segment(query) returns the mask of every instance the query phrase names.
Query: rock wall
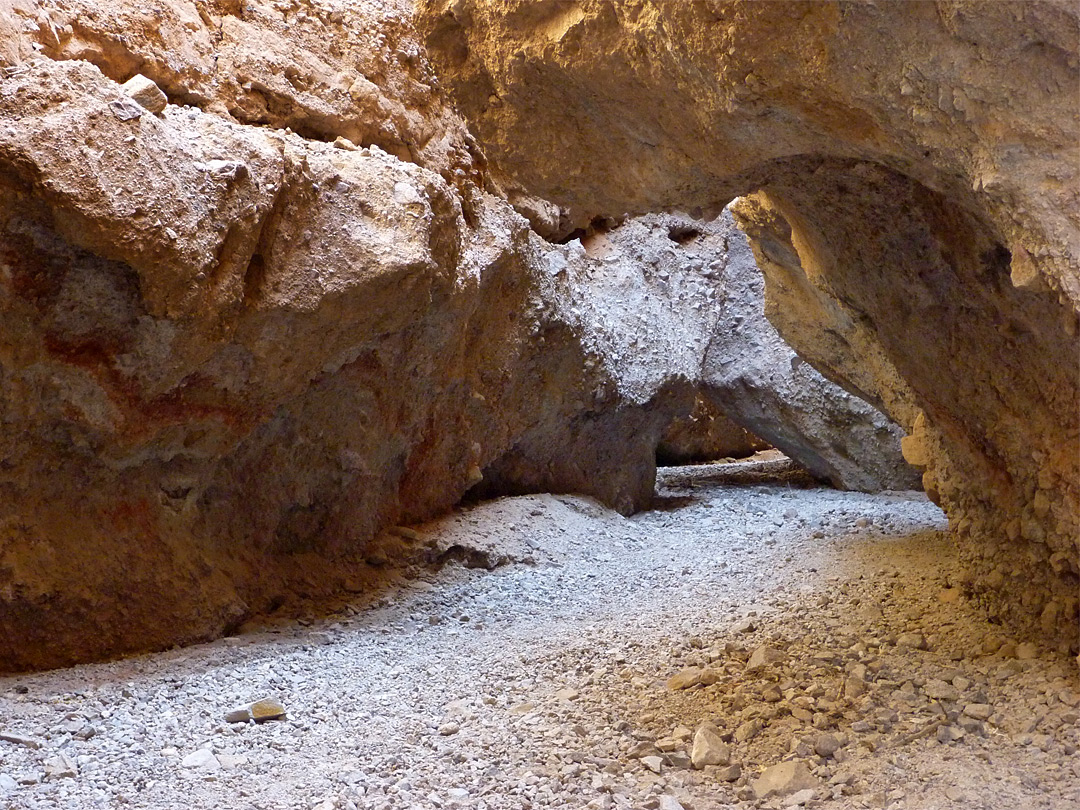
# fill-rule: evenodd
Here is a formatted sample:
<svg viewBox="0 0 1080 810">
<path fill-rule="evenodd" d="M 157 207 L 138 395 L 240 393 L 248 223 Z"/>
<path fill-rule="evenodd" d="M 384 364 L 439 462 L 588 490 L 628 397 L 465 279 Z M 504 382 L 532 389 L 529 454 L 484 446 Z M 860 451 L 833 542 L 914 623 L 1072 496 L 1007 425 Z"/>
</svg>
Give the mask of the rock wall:
<svg viewBox="0 0 1080 810">
<path fill-rule="evenodd" d="M 1057 564 L 1062 583 L 1075 573 L 1075 554 L 1060 542 L 1073 519 L 1069 369 L 1048 361 L 1075 344 L 1075 313 L 1052 298 L 1073 267 L 1024 229 L 1072 226 L 1049 201 L 1007 233 L 1012 246 L 1023 235 L 1030 252 L 1012 251 L 1011 281 L 1001 282 L 998 209 L 954 208 L 942 177 L 875 165 L 865 153 L 784 161 L 746 150 L 750 175 L 715 167 L 698 178 L 709 139 L 685 121 L 651 146 L 654 109 L 636 123 L 619 93 L 595 108 L 607 115 L 574 130 L 525 132 L 529 161 L 497 137 L 468 89 L 476 70 L 498 77 L 479 61 L 469 38 L 543 32 L 522 54 L 538 54 L 575 89 L 586 60 L 560 62 L 580 34 L 611 36 L 592 56 L 597 91 L 625 78 L 624 49 L 670 16 L 672 36 L 694 31 L 701 5 L 494 3 L 463 27 L 432 5 L 421 18 L 446 79 L 497 157 L 492 167 L 445 96 L 404 2 L 157 0 L 139 4 L 12 0 L 0 15 L 0 670 L 42 667 L 213 637 L 288 596 L 338 590 L 361 568 L 379 529 L 444 512 L 467 491 L 575 490 L 630 512 L 651 497 L 655 447 L 668 423 L 689 410 L 703 379 L 749 403 L 763 396 L 723 370 L 740 326 L 722 291 L 733 227 L 728 217 L 695 248 L 694 226 L 635 222 L 604 235 L 597 216 L 676 203 L 726 202 L 724 189 L 767 185 L 768 200 L 786 223 L 808 285 L 863 325 L 913 393 L 908 457 L 927 465 L 934 492 L 978 534 L 1010 496 L 1017 506 L 1016 542 L 1046 545 L 1026 568 L 1007 568 L 1007 542 L 986 557 L 1002 582 Z M 896 245 L 842 230 L 861 202 L 884 211 L 911 254 L 894 291 L 878 283 Z M 1000 375 L 955 382 L 956 357 L 985 342 L 1015 358 Z M 978 440 L 969 422 L 1003 414 L 1066 430 L 1041 443 L 1025 433 Z M 616 173 L 611 151 L 578 154 L 605 125 L 642 128 Z M 530 67 L 514 81 L 537 90 L 533 109 L 512 122 L 542 121 L 553 99 L 574 122 L 583 99 L 554 99 Z M 873 374 L 856 382 L 844 354 L 822 370 L 901 414 Z M 904 337 L 915 316 L 941 318 L 941 335 L 905 356 Z M 569 173 L 527 177 L 520 168 L 563 146 Z M 1068 622 L 1076 605 L 1035 590 L 1045 625 Z M 583 236 L 561 247 L 541 240 L 508 201 L 542 234 Z M 923 311 L 890 321 L 913 289 Z M 979 397 L 987 385 L 1003 387 L 1004 411 Z M 774 12 L 735 4 L 752 27 Z M 740 265 L 746 280 L 758 277 L 744 239 Z M 660 61 L 657 82 L 692 63 Z M 943 309 L 930 295 L 942 285 L 952 297 Z M 1036 54 L 1058 71 L 1050 44 Z M 1058 110 L 1043 110 L 1051 140 Z M 955 255 L 943 233 L 966 238 Z M 1022 438 L 1030 460 L 1013 463 Z M 708 48 L 695 34 L 679 47 Z M 1066 179 L 1045 194 L 1069 195 Z"/>
<path fill-rule="evenodd" d="M 901 446 L 902 429 L 875 408 L 829 380 L 794 352 L 766 317 L 765 284 L 746 235 L 736 227 L 732 214 L 726 210 L 706 232 L 723 239 L 726 267 L 721 281 L 726 302 L 702 367 L 702 384 L 733 420 L 793 458 L 816 477 L 842 489 L 866 491 L 919 489 L 919 474 L 903 460 Z"/>
<path fill-rule="evenodd" d="M 551 484 L 588 492 L 630 511 L 652 492 L 654 448 L 662 426 L 691 406 L 691 393 L 671 355 L 640 347 L 635 367 L 648 381 L 625 378 L 552 269 L 555 253 L 503 201 L 483 191 L 483 165 L 462 124 L 442 99 L 400 5 L 180 3 L 114 6 L 13 4 L 0 17 L 5 64 L 0 83 L 0 423 L 0 670 L 36 668 L 213 637 L 290 595 L 340 590 L 365 564 L 369 542 L 381 528 L 445 512 L 534 426 L 557 415 L 608 414 L 589 431 L 589 443 L 621 451 L 575 455 L 572 470 L 551 469 Z M 560 396 L 560 410 L 537 391 Z"/>
<path fill-rule="evenodd" d="M 699 391 L 694 404 L 694 408 L 687 416 L 678 418 L 667 428 L 657 448 L 657 463 L 662 466 L 673 466 L 718 460 L 726 458 L 738 459 L 747 457 L 760 450 L 770 449 L 769 444 L 733 422 L 715 402 L 704 392 Z"/>
<path fill-rule="evenodd" d="M 583 402 L 579 392 L 552 385 L 546 367 L 534 372 L 548 407 L 543 418 L 517 439 L 508 453 L 484 470 L 484 481 L 475 492 L 486 495 L 548 491 L 588 492 L 627 513 L 642 507 L 651 500 L 653 463 L 638 452 L 659 445 L 673 407 L 689 414 L 691 390 L 706 398 L 736 430 L 748 431 L 783 451 L 818 478 L 842 489 L 870 491 L 919 488 L 919 476 L 902 458 L 899 428 L 876 409 L 829 381 L 795 355 L 764 317 L 764 285 L 745 235 L 738 230 L 730 212 L 711 223 L 670 215 L 646 215 L 607 229 L 594 230 L 565 247 L 551 246 L 546 260 L 556 279 L 561 311 L 573 317 L 575 333 L 585 335 L 593 350 L 586 364 L 605 358 L 616 367 L 622 401 L 640 403 L 632 409 L 611 407 L 611 398 L 602 390 Z M 544 365 L 565 363 L 549 350 L 543 357 Z M 661 400 L 671 402 L 671 408 L 655 408 Z M 576 355 L 564 362 L 582 363 Z"/>
<path fill-rule="evenodd" d="M 425 0 L 419 20 L 439 72 L 486 150 L 493 176 L 522 200 L 550 199 L 559 212 L 542 218 L 555 238 L 598 218 L 674 206 L 715 210 L 738 195 L 761 190 L 787 223 L 805 275 L 797 294 L 828 318 L 846 322 L 841 334 L 857 355 L 840 361 L 812 335 L 795 347 L 829 375 L 867 393 L 914 434 L 910 449 L 926 466 L 928 486 L 945 507 L 972 574 L 971 586 L 1003 618 L 1076 650 L 1080 521 L 1080 375 L 1077 310 L 1080 298 L 1080 126 L 1075 102 L 1079 69 L 1076 5 L 1056 2 L 869 4 L 778 2 L 558 2 Z"/>
</svg>

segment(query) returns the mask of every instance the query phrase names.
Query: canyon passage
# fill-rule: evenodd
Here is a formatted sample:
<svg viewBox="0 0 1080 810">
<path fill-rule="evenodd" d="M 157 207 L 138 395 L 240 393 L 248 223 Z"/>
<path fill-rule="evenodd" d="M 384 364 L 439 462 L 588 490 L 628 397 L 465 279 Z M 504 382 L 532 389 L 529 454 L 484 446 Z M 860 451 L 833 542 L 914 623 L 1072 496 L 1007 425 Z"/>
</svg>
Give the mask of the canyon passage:
<svg viewBox="0 0 1080 810">
<path fill-rule="evenodd" d="M 17 807 L 276 807 L 1050 807 L 1076 805 L 1080 628 L 1080 14 L 1065 2 L 670 2 L 582 0 L 328 0 L 321 2 L 11 0 L 0 7 L 0 665 L 0 803 Z M 229 714 L 250 703 L 268 715 Z"/>
</svg>

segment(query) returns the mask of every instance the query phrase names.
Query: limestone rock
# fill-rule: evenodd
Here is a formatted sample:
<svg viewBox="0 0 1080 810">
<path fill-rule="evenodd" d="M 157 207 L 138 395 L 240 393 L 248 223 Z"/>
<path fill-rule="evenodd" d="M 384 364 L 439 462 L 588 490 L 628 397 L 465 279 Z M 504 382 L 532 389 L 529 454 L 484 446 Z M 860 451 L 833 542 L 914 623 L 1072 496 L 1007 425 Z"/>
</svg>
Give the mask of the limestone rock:
<svg viewBox="0 0 1080 810">
<path fill-rule="evenodd" d="M 155 114 L 163 111 L 167 104 L 167 98 L 155 82 L 140 74 L 136 75 L 123 84 L 122 88 L 127 95 L 143 107 Z"/>
<path fill-rule="evenodd" d="M 774 796 L 787 796 L 803 790 L 811 790 L 821 785 L 820 780 L 812 774 L 804 761 L 786 761 L 769 767 L 756 779 L 751 784 L 755 795 L 759 800 Z"/>
<path fill-rule="evenodd" d="M 730 749 L 723 741 L 717 728 L 708 724 L 702 724 L 694 734 L 693 745 L 690 756 L 694 768 L 701 769 L 710 765 L 728 765 L 730 761 Z"/>
</svg>

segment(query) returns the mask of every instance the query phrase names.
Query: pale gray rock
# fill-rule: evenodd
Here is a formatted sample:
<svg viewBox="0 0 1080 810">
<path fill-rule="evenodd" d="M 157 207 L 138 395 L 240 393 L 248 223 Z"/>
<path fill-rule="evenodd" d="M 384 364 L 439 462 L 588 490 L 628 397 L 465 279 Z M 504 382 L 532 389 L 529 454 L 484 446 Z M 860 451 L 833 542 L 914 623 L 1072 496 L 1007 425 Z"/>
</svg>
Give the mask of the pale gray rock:
<svg viewBox="0 0 1080 810">
<path fill-rule="evenodd" d="M 821 781 L 811 773 L 805 761 L 785 761 L 769 767 L 756 779 L 752 782 L 751 786 L 755 795 L 759 800 L 775 796 L 788 796 L 802 790 L 812 790 L 820 786 Z"/>
<path fill-rule="evenodd" d="M 703 368 L 704 390 L 730 419 L 786 454 L 816 476 L 843 490 L 921 489 L 918 472 L 904 461 L 900 448 L 903 431 L 877 409 L 828 380 L 792 350 L 765 317 L 764 281 L 746 237 L 735 225 L 731 213 L 725 210 L 715 223 L 715 233 L 722 234 L 726 248 L 723 276 L 724 303 Z"/>
<path fill-rule="evenodd" d="M 46 759 L 44 765 L 44 774 L 46 779 L 75 778 L 78 774 L 78 769 L 74 761 L 65 753 L 62 752 Z"/>
<path fill-rule="evenodd" d="M 181 760 L 181 766 L 187 769 L 198 770 L 215 771 L 221 769 L 221 764 L 217 758 L 211 750 L 203 748 L 190 753 Z"/>
</svg>

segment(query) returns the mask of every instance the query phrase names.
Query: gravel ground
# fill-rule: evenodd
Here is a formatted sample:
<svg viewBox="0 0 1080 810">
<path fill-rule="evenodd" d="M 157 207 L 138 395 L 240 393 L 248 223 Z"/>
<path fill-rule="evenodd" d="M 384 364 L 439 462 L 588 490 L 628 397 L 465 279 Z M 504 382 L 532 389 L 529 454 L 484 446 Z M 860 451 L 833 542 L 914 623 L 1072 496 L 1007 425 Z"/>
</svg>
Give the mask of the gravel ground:
<svg viewBox="0 0 1080 810">
<path fill-rule="evenodd" d="M 387 535 L 387 542 L 443 563 L 386 571 L 380 593 L 333 604 L 292 608 L 219 642 L 104 664 L 0 679 L 0 808 L 71 808 L 628 808 L 654 810 L 804 806 L 836 808 L 1074 808 L 1080 806 L 1080 687 L 1074 662 L 1004 635 L 967 603 L 941 513 L 919 493 L 859 494 L 816 487 L 782 460 L 663 470 L 654 510 L 627 519 L 580 497 L 546 495 L 503 499 L 470 506 L 442 520 Z M 288 715 L 268 722 L 226 723 L 226 712 L 263 697 L 279 700 Z"/>
</svg>

